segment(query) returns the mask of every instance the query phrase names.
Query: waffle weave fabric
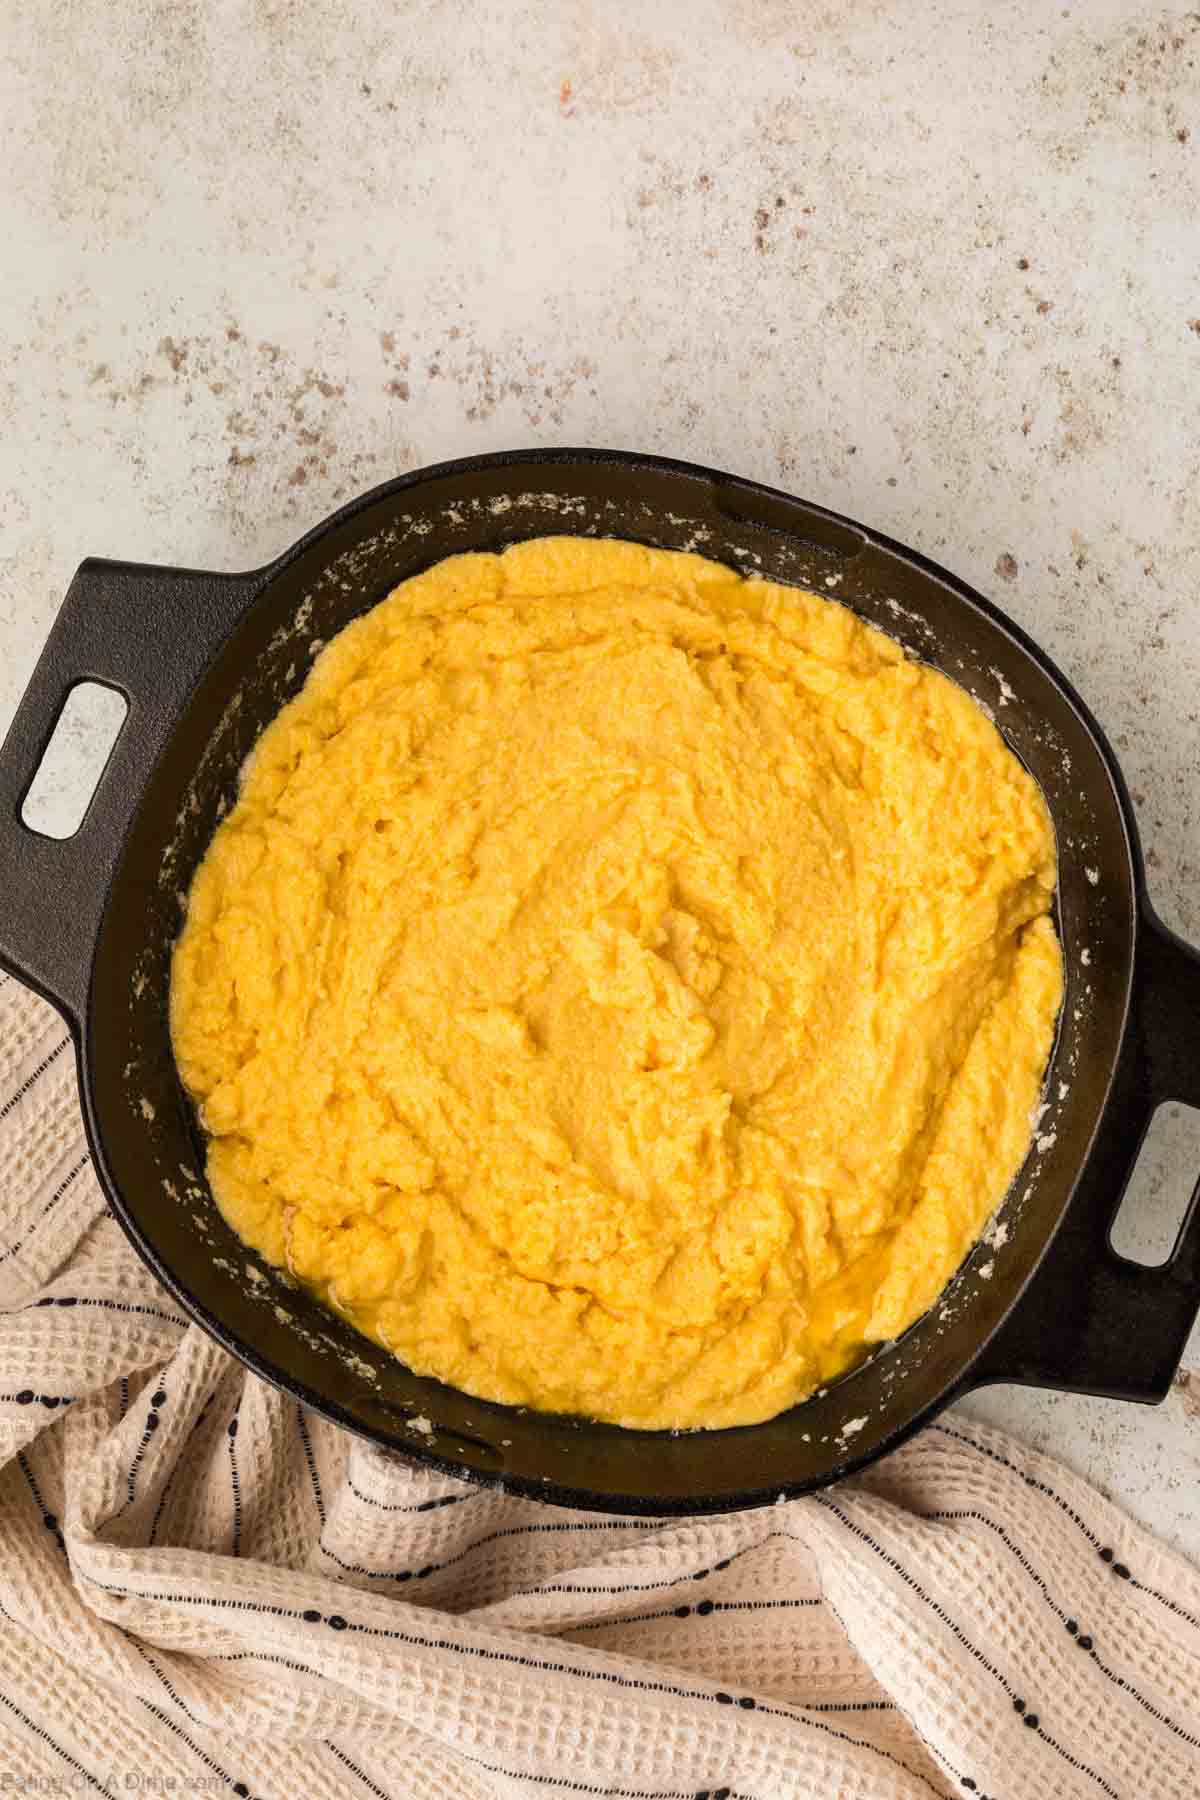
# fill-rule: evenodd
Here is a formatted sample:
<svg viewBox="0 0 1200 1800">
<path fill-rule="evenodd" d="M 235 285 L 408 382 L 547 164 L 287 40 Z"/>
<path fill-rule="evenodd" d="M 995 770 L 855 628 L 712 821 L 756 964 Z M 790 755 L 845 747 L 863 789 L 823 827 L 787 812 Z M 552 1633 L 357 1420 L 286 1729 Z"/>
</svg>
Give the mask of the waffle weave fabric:
<svg viewBox="0 0 1200 1800">
<path fill-rule="evenodd" d="M 285 1800 L 474 1800 L 611 1796 L 621 1800 L 904 1800 L 966 1794 L 1002 1800 L 1143 1800 L 1200 1794 L 1200 1575 L 1059 1465 L 955 1414 L 858 1478 L 817 1496 L 735 1515 L 659 1522 L 562 1511 L 427 1472 L 344 1434 L 246 1372 L 185 1318 L 140 1263 L 107 1210 L 86 1154 L 68 1035 L 54 1010 L 6 977 L 0 983 L 0 1793 L 207 1794 Z"/>
</svg>

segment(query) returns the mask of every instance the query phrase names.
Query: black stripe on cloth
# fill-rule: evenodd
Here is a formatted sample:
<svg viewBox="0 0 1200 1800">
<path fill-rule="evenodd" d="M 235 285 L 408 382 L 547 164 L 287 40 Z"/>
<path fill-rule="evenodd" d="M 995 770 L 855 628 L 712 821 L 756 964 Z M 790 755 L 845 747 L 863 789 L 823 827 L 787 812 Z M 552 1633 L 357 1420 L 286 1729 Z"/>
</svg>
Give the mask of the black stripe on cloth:
<svg viewBox="0 0 1200 1800">
<path fill-rule="evenodd" d="M 803 1702 L 804 1709 L 809 1712 L 849 1712 L 894 1711 L 898 1710 L 896 1703 L 888 1701 L 867 1701 L 839 1703 L 835 1702 Z"/>
<path fill-rule="evenodd" d="M 71 1040 L 69 1036 L 63 1039 L 50 1051 L 17 1089 L 0 1108 L 0 1122 L 10 1113 L 41 1077 L 69 1046 Z"/>
<path fill-rule="evenodd" d="M 166 1504 L 176 1476 L 183 1467 L 183 1459 L 177 1459 L 172 1465 L 162 1488 L 150 1529 L 148 1543 L 154 1546 L 157 1533 Z M 204 1422 L 218 1388 L 213 1388 L 208 1394 L 191 1428 L 190 1439 L 194 1439 Z"/>
<path fill-rule="evenodd" d="M 908 1712 L 903 1715 L 910 1728 L 919 1739 L 932 1758 L 958 1783 L 969 1791 L 974 1789 L 978 1795 L 978 1800 L 990 1800 L 986 1794 L 978 1794 L 978 1785 L 954 1767 L 942 1749 L 933 1746 Z M 830 1596 L 825 1596 L 825 1603 L 849 1642 L 853 1641 L 848 1625 Z"/>
<path fill-rule="evenodd" d="M 205 1651 L 205 1662 L 223 1661 L 227 1662 L 260 1661 L 277 1664 L 292 1671 L 312 1675 L 324 1683 L 327 1678 L 321 1671 L 310 1666 L 279 1654 L 265 1651 L 245 1651 L 233 1653 L 228 1652 L 222 1653 Z"/>
<path fill-rule="evenodd" d="M 161 1490 L 150 1529 L 148 1540 L 150 1547 L 155 1545 L 157 1533 L 170 1491 L 176 1474 L 182 1466 L 182 1459 L 178 1459 L 172 1466 Z"/>
<path fill-rule="evenodd" d="M 833 1513 L 850 1531 L 879 1555 L 902 1579 L 906 1584 L 946 1625 L 964 1648 L 985 1668 L 1009 1698 L 1015 1702 L 1019 1697 L 1004 1675 L 991 1663 L 951 1617 L 921 1586 L 905 1567 L 862 1527 L 848 1517 L 838 1504 L 822 1492 L 811 1496 L 814 1503 Z M 1080 1762 L 1052 1738 L 1039 1722 L 1035 1728 L 1035 1733 L 1069 1763 L 1096 1783 L 1114 1800 L 1121 1800 L 1120 1795 L 1098 1772 Z M 1032 1715 L 1026 1714 L 1027 1723 L 1032 1723 Z M 1020 1710 L 1025 1713 L 1023 1701 Z"/>
<path fill-rule="evenodd" d="M 140 1701 L 147 1711 L 181 1739 L 204 1765 L 230 1788 L 234 1794 L 245 1800 L 251 1800 L 249 1788 L 245 1782 L 235 1779 L 210 1756 L 163 1710 L 142 1697 Z"/>
<path fill-rule="evenodd" d="M 1100 1540 L 1087 1524 L 1065 1499 L 1039 1478 L 1019 1468 L 1001 1453 L 990 1446 L 940 1422 L 935 1422 L 930 1429 L 959 1442 L 1001 1464 L 1017 1475 L 1026 1485 L 1051 1497 L 1095 1547 L 1099 1547 Z"/>
<path fill-rule="evenodd" d="M 490 1773 L 500 1774 L 511 1780 L 545 1784 L 551 1783 L 574 1792 L 612 1798 L 612 1800 L 702 1800 L 713 1800 L 719 1795 L 722 1800 L 755 1800 L 754 1796 L 720 1783 L 711 1789 L 665 1790 L 629 1790 L 606 1784 L 602 1787 L 576 1781 L 560 1775 L 513 1770 L 487 1762 L 456 1747 L 455 1754 Z"/>
<path fill-rule="evenodd" d="M 144 1422 L 142 1436 L 126 1475 L 126 1499 L 114 1517 L 119 1517 L 134 1503 L 136 1490 L 136 1478 L 151 1438 L 157 1430 L 160 1422 L 159 1408 L 166 1403 L 167 1396 L 163 1388 L 157 1388 L 152 1394 Z"/>
<path fill-rule="evenodd" d="M 140 1315 L 157 1319 L 163 1322 L 182 1327 L 185 1322 L 179 1315 L 170 1314 L 158 1308 L 135 1303 L 115 1301 L 105 1297 L 48 1295 L 12 1309 L 16 1313 L 50 1307 L 71 1308 L 77 1306 L 98 1308 L 128 1315 Z"/>
<path fill-rule="evenodd" d="M 240 1393 L 233 1416 L 227 1425 L 227 1439 L 229 1459 L 234 1519 L 232 1553 L 235 1558 L 241 1555 L 242 1510 L 240 1485 L 236 1454 L 236 1445 L 241 1399 Z"/>
<path fill-rule="evenodd" d="M 729 1567 L 734 1562 L 776 1539 L 798 1542 L 794 1534 L 786 1531 L 774 1531 L 709 1566 L 666 1580 L 638 1584 L 632 1583 L 619 1587 L 556 1584 L 538 1587 L 537 1593 L 587 1596 L 618 1597 L 622 1594 L 636 1592 L 662 1592 L 690 1581 L 700 1581 Z"/>
<path fill-rule="evenodd" d="M 310 1436 L 301 1405 L 297 1403 L 296 1410 L 297 1424 L 305 1458 L 311 1479 L 315 1503 L 322 1529 L 326 1521 L 326 1511 L 319 1474 L 317 1469 Z"/>
<path fill-rule="evenodd" d="M 133 1633 L 125 1632 L 125 1636 L 148 1664 L 176 1706 L 195 1724 L 203 1726 L 203 1721 L 198 1718 L 182 1699 L 173 1685 L 154 1657 Z"/>
<path fill-rule="evenodd" d="M 1156 1600 L 1166 1608 L 1200 1630 L 1200 1618 L 1180 1605 L 1169 1596 L 1131 1576 L 1128 1584 L 1133 1588 Z"/>
<path fill-rule="evenodd" d="M 276 1653 L 243 1651 L 235 1653 L 206 1653 L 206 1660 L 231 1662 L 246 1661 L 265 1661 L 278 1664 L 294 1672 L 306 1673 L 324 1681 L 326 1677 L 319 1670 Z M 880 1700 L 842 1703 L 828 1702 L 819 1703 L 805 1702 L 802 1709 L 807 1712 L 897 1711 L 896 1703 Z M 811 1604 L 823 1604 L 818 1601 Z M 616 1621 L 622 1623 L 632 1621 Z"/>
<path fill-rule="evenodd" d="M 200 1604 L 222 1609 L 251 1612 L 300 1622 L 304 1619 L 304 1610 L 284 1607 L 229 1597 L 205 1596 L 201 1597 L 179 1594 L 163 1595 L 100 1581 L 97 1577 L 85 1574 L 84 1579 L 101 1591 L 168 1604 Z"/>
<path fill-rule="evenodd" d="M 489 1489 L 477 1488 L 470 1493 L 442 1496 L 415 1503 L 388 1503 L 364 1494 L 354 1484 L 353 1480 L 347 1477 L 347 1485 L 351 1493 L 360 1501 L 382 1511 L 408 1514 L 429 1511 L 478 1499 L 488 1497 Z"/>
<path fill-rule="evenodd" d="M 0 1689 L 0 1704 L 6 1707 L 30 1729 L 37 1737 L 43 1741 L 73 1770 L 98 1792 L 109 1795 L 111 1791 L 107 1784 L 97 1778 L 68 1752 L 42 1727 L 25 1713 Z"/>
<path fill-rule="evenodd" d="M 501 1528 L 480 1538 L 451 1557 L 440 1562 L 427 1564 L 415 1569 L 396 1571 L 378 1571 L 344 1561 L 321 1541 L 317 1547 L 343 1570 L 374 1580 L 394 1580 L 402 1583 L 414 1579 L 423 1579 L 460 1563 L 475 1551 L 500 1539 L 536 1533 L 570 1533 L 620 1529 L 610 1518 L 585 1522 L 550 1522 Z M 645 1521 L 630 1521 L 626 1529 L 644 1529 Z"/>
<path fill-rule="evenodd" d="M 83 1578 L 101 1591 L 116 1593 L 158 1604 L 249 1612 L 317 1625 L 322 1623 L 340 1634 L 348 1630 L 360 1636 L 401 1643 L 412 1648 L 451 1653 L 552 1674 L 725 1707 L 736 1707 L 812 1728 L 886 1760 L 923 1783 L 935 1795 L 939 1794 L 926 1777 L 880 1746 L 855 1737 L 803 1710 L 755 1700 L 754 1696 L 683 1688 L 668 1682 L 639 1679 L 605 1667 L 582 1666 L 565 1662 L 545 1662 L 516 1652 L 441 1638 L 425 1637 L 393 1627 L 375 1626 L 347 1619 L 341 1614 L 324 1615 L 315 1608 L 300 1610 L 234 1598 L 178 1593 L 161 1593 L 103 1582 L 89 1574 Z"/>
<path fill-rule="evenodd" d="M 344 1767 L 348 1770 L 379 1800 L 394 1800 L 381 1788 L 355 1763 L 331 1741 L 325 1739 L 324 1747 L 332 1753 Z"/>
<path fill-rule="evenodd" d="M 1052 1499 L 1059 1508 L 1068 1516 L 1094 1548 L 1101 1549 L 1101 1540 L 1063 1497 L 1051 1486 L 1039 1478 L 1020 1468 L 1000 1452 L 960 1431 L 955 1430 L 941 1422 L 935 1422 L 927 1428 L 952 1438 L 1007 1468 L 1028 1486 Z M 1131 1577 L 1130 1586 L 1155 1599 L 1190 1624 L 1200 1630 L 1200 1618 L 1180 1605 L 1170 1596 Z"/>
<path fill-rule="evenodd" d="M 775 1600 L 728 1601 L 704 1601 L 697 1606 L 685 1605 L 670 1607 L 639 1615 L 624 1615 L 570 1624 L 565 1628 L 572 1632 L 610 1628 L 671 1618 L 679 1618 L 698 1613 L 702 1617 L 718 1612 L 789 1609 L 821 1606 L 823 1602 L 819 1597 L 809 1598 L 783 1598 Z"/>
<path fill-rule="evenodd" d="M 932 1521 L 972 1520 L 986 1526 L 999 1537 L 1041 1591 L 1048 1606 L 1063 1623 L 1070 1616 L 1053 1598 L 1045 1581 L 999 1523 L 986 1515 L 974 1510 L 959 1509 L 922 1513 L 915 1516 Z M 1193 1748 L 1200 1749 L 1200 1737 L 1194 1736 L 1158 1709 L 1128 1681 L 1106 1666 L 1093 1646 L 1085 1652 L 1103 1674 L 1129 1695 L 1155 1719 Z"/>
<path fill-rule="evenodd" d="M 34 1234 L 44 1219 L 68 1190 L 74 1181 L 90 1161 L 90 1155 L 85 1153 L 58 1185 L 47 1200 L 38 1216 L 20 1238 L 9 1245 L 0 1254 L 0 1263 L 17 1254 Z"/>
<path fill-rule="evenodd" d="M 65 1555 L 67 1551 L 57 1516 L 46 1505 L 39 1486 L 24 1451 L 17 1452 L 17 1461 L 23 1473 L 42 1518 L 43 1525 L 54 1534 L 59 1549 Z"/>
<path fill-rule="evenodd" d="M 64 1395 L 40 1395 L 28 1388 L 15 1393 L 0 1394 L 0 1403 L 5 1403 L 26 1406 L 36 1403 L 50 1410 L 56 1409 L 61 1405 L 73 1404 L 75 1397 Z"/>
<path fill-rule="evenodd" d="M 42 1513 L 46 1510 L 39 1486 L 23 1450 L 17 1454 L 17 1460 L 29 1486 L 35 1502 Z"/>
</svg>

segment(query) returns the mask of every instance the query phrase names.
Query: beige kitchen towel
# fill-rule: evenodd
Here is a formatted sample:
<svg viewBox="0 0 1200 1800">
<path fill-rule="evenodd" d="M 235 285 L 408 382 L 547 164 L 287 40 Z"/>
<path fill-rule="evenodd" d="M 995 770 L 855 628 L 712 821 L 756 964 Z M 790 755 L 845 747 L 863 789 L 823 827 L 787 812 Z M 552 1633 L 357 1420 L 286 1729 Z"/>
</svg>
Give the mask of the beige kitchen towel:
<svg viewBox="0 0 1200 1800">
<path fill-rule="evenodd" d="M 96 1184 L 81 1131 L 71 1048 L 56 1013 L 3 976 L 0 983 L 0 1794 L 249 1794 L 264 1800 L 482 1800 L 496 1796 L 613 1796 L 625 1800 L 891 1800 L 968 1794 L 1002 1800 L 1200 1795 L 1200 1576 L 1068 1471 L 1007 1438 L 954 1416 L 858 1478 L 818 1496 L 724 1517 L 652 1521 L 567 1512 L 427 1472 L 342 1433 L 245 1372 L 182 1316 L 127 1245 Z"/>
</svg>

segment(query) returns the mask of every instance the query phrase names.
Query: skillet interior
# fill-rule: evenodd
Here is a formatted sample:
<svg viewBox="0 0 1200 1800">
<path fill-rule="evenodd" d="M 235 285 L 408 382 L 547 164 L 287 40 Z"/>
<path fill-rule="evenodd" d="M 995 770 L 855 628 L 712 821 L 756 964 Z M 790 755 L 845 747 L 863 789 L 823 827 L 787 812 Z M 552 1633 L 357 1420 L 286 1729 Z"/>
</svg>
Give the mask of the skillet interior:
<svg viewBox="0 0 1200 1800">
<path fill-rule="evenodd" d="M 1105 756 L 1086 719 L 1037 652 L 958 584 L 907 553 L 787 496 L 682 464 L 599 453 L 564 452 L 484 459 L 428 471 L 367 496 L 264 572 L 261 591 L 195 691 L 143 795 L 120 858 L 101 926 L 83 1047 L 93 1143 L 126 1222 L 161 1277 L 236 1355 L 344 1425 L 453 1472 L 492 1479 L 560 1503 L 652 1513 L 725 1509 L 820 1485 L 875 1455 L 951 1391 L 1018 1298 L 1065 1209 L 1100 1115 L 1123 1033 L 1133 956 L 1135 888 L 1127 827 Z M 1067 958 L 1067 994 L 1037 1140 L 995 1222 L 937 1307 L 888 1348 L 814 1399 L 768 1423 L 717 1433 L 643 1433 L 494 1406 L 416 1376 L 321 1308 L 243 1246 L 223 1222 L 203 1177 L 203 1155 L 171 1055 L 167 1021 L 169 958 L 187 888 L 217 821 L 235 797 L 238 769 L 261 729 L 302 684 L 316 648 L 406 577 L 447 555 L 552 532 L 628 537 L 666 548 L 687 548 L 780 581 L 809 586 L 844 602 L 977 695 L 1043 788 L 1056 825 L 1060 858 L 1059 925 Z"/>
</svg>

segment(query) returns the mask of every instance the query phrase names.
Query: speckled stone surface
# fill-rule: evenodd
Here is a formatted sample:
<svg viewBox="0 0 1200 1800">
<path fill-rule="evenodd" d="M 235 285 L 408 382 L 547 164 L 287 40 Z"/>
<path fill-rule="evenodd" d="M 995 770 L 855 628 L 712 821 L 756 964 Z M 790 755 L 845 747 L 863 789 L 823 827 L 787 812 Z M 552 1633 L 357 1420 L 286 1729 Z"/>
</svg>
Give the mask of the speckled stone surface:
<svg viewBox="0 0 1200 1800">
<path fill-rule="evenodd" d="M 786 0 L 559 1 L 348 5 L 344 0 L 78 0 L 64 8 L 21 0 L 7 6 L 0 62 L 0 526 L 0 726 L 8 720 L 74 567 L 85 553 L 236 569 L 267 559 L 342 500 L 394 473 L 454 454 L 538 443 L 653 448 L 773 481 L 879 527 L 942 561 L 999 601 L 1073 678 L 1115 742 L 1136 799 L 1157 906 L 1178 931 L 1200 940 L 1200 13 L 1111 0 L 1033 9 L 1019 0 L 790 5 Z M 995 1388 L 967 1405 L 1070 1461 L 1174 1542 L 1200 1556 L 1200 1338 L 1193 1337 L 1186 1376 L 1161 1409 Z M 1200 1134 L 1175 1123 L 1137 1175 L 1141 1232 L 1200 1172 Z M 85 721 L 73 736 L 75 767 L 95 765 L 95 734 Z"/>
</svg>

